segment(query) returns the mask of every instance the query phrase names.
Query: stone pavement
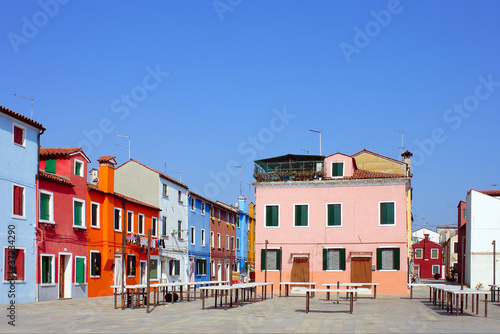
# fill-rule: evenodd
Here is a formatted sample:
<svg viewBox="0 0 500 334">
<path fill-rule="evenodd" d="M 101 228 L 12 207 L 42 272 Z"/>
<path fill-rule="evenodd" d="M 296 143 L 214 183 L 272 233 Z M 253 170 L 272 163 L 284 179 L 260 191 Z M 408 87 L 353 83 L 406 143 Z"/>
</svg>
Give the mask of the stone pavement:
<svg viewBox="0 0 500 334">
<path fill-rule="evenodd" d="M 8 325 L 6 305 L 1 305 L 4 314 L 0 324 L 0 333 L 54 332 L 58 333 L 91 332 L 133 333 L 140 332 L 202 332 L 206 333 L 235 332 L 294 332 L 303 333 L 354 332 L 358 333 L 421 332 L 429 333 L 444 332 L 461 333 L 500 332 L 500 302 L 488 303 L 488 317 L 484 318 L 484 298 L 480 304 L 479 315 L 472 314 L 470 308 L 459 316 L 449 314 L 428 302 L 428 288 L 420 287 L 414 290 L 414 299 L 410 301 L 408 296 L 397 296 L 379 295 L 376 300 L 361 298 L 354 302 L 354 313 L 349 315 L 349 304 L 343 300 L 339 305 L 324 301 L 326 294 L 320 294 L 311 300 L 311 313 L 305 314 L 305 296 L 279 297 L 226 310 L 213 307 L 215 299 L 211 298 L 207 301 L 208 309 L 201 310 L 201 301 L 178 303 L 155 307 L 148 315 L 144 309 L 113 309 L 113 297 L 107 297 L 22 304 L 17 305 L 15 327 Z"/>
</svg>

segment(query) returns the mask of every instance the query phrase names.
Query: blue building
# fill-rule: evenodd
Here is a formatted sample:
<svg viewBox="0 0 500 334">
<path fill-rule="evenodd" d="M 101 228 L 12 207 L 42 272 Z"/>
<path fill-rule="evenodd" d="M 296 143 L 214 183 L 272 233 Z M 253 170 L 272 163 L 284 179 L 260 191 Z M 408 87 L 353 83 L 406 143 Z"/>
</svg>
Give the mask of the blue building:
<svg viewBox="0 0 500 334">
<path fill-rule="evenodd" d="M 0 244 L 2 256 L 0 271 L 2 276 L 2 281 L 0 289 L 0 304 L 7 304 L 14 305 L 18 303 L 32 302 L 36 301 L 36 201 L 36 189 L 38 170 L 39 140 L 45 129 L 41 124 L 9 109 L 0 106 Z"/>
<path fill-rule="evenodd" d="M 189 282 L 210 281 L 210 242 L 209 238 L 210 232 L 210 207 L 213 203 L 209 200 L 193 192 L 189 192 L 188 197 L 188 215 L 189 237 Z"/>
<path fill-rule="evenodd" d="M 238 266 L 238 270 L 243 274 L 244 273 L 248 274 L 248 265 L 247 250 L 248 236 L 249 215 L 247 211 L 246 197 L 240 195 L 238 199 L 238 215 L 236 235 L 236 253 Z"/>
</svg>

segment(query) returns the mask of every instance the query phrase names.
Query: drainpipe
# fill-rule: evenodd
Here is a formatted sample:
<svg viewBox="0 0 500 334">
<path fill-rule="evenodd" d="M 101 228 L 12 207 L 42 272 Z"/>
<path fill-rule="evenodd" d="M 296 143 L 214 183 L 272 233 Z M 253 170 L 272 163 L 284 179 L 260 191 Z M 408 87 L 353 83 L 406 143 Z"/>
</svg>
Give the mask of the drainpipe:
<svg viewBox="0 0 500 334">
<path fill-rule="evenodd" d="M 493 285 L 496 285 L 496 241 L 494 240 L 492 241 L 493 249 Z"/>
</svg>

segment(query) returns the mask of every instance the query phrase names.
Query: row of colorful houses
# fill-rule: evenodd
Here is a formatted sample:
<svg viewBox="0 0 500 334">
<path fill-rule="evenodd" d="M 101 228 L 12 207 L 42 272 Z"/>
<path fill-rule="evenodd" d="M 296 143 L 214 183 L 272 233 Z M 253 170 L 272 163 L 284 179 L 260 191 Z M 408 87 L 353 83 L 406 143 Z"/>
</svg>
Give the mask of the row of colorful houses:
<svg viewBox="0 0 500 334">
<path fill-rule="evenodd" d="M 250 273 L 250 268 L 254 268 L 254 245 L 246 240 L 255 240 L 255 227 L 251 225 L 255 220 L 248 215 L 246 197 L 240 196 L 235 206 L 208 199 L 189 190 L 188 186 L 144 164 L 132 159 L 118 167 L 114 156 L 103 156 L 98 159 L 99 167 L 88 171 L 90 160 L 80 148 L 40 148 L 40 137 L 46 129 L 41 124 L 4 107 L 0 107 L 0 170 L 1 222 L 0 241 L 3 246 L 2 277 L 0 304 L 112 295 L 111 285 L 144 283 L 147 276 L 147 252 L 150 251 L 150 277 L 152 282 L 181 282 L 231 279 L 230 272 Z M 251 211 L 255 205 L 249 203 Z"/>
</svg>

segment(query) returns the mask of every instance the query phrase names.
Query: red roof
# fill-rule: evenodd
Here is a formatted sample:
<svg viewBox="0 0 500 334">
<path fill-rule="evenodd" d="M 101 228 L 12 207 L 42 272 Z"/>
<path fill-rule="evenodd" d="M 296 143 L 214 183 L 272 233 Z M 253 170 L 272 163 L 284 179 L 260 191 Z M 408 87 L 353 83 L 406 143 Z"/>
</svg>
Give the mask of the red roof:
<svg viewBox="0 0 500 334">
<path fill-rule="evenodd" d="M 100 163 L 106 163 L 111 162 L 115 164 L 116 164 L 116 161 L 113 160 L 117 157 L 113 156 L 102 156 L 97 159 L 97 161 Z"/>
<path fill-rule="evenodd" d="M 47 173 L 41 170 L 39 172 L 40 177 L 50 181 L 52 181 L 67 185 L 73 186 L 73 185 L 70 181 L 63 177 L 53 174 Z"/>
<path fill-rule="evenodd" d="M 406 176 L 399 174 L 384 173 L 382 172 L 376 172 L 359 169 L 355 169 L 352 176 L 348 176 L 343 178 L 346 179 L 369 179 L 390 178 L 401 178 Z"/>
<path fill-rule="evenodd" d="M 366 153 L 377 156 L 384 159 L 390 160 L 397 163 L 406 165 L 406 163 L 402 161 L 396 160 L 392 158 L 384 156 L 374 152 L 364 149 L 363 150 L 356 153 L 351 156 L 354 157 L 363 153 Z"/>
<path fill-rule="evenodd" d="M 479 192 L 486 195 L 493 196 L 495 197 L 500 196 L 500 190 L 485 190 L 481 191 L 477 191 Z"/>
<path fill-rule="evenodd" d="M 124 200 L 131 203 L 139 205 L 159 211 L 161 211 L 161 209 L 155 206 L 138 200 L 133 198 L 116 192 L 112 193 L 106 192 L 98 188 L 98 186 L 90 183 L 87 183 L 87 189 L 90 190 L 98 192 L 104 194 L 112 195 L 119 199 Z"/>
<path fill-rule="evenodd" d="M 121 165 L 122 166 L 117 167 L 117 169 L 123 166 L 132 161 L 152 171 L 157 173 L 161 176 L 170 181 L 187 189 L 189 188 L 188 186 L 177 180 L 169 176 L 150 167 L 136 160 L 132 159 L 130 159 L 130 160 Z"/>
<path fill-rule="evenodd" d="M 40 158 L 45 159 L 49 158 L 64 157 L 66 158 L 74 154 L 79 153 L 88 161 L 86 162 L 90 162 L 90 160 L 83 151 L 82 148 L 40 148 Z"/>
<path fill-rule="evenodd" d="M 43 125 L 25 116 L 2 106 L 0 106 L 0 112 L 1 112 L 16 119 L 34 127 L 44 131 L 46 130 L 43 126 Z"/>
</svg>

